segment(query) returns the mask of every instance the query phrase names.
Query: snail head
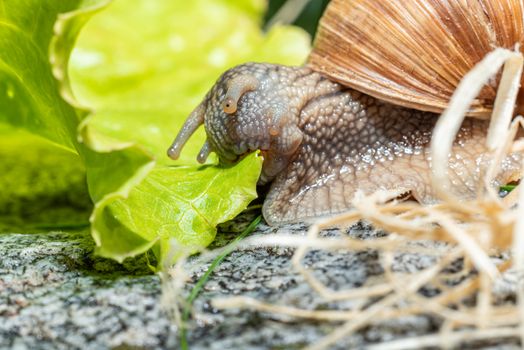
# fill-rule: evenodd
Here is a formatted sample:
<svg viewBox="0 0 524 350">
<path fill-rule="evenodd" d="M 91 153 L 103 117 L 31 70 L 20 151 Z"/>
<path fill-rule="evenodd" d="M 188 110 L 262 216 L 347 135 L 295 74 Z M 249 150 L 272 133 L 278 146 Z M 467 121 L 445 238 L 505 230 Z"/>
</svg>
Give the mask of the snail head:
<svg viewBox="0 0 524 350">
<path fill-rule="evenodd" d="M 274 65 L 258 63 L 248 63 L 233 68 L 225 72 L 219 79 L 203 100 L 189 116 L 168 151 L 169 158 L 177 159 L 185 143 L 200 125 L 204 124 L 207 138 L 197 158 L 200 163 L 204 163 L 210 152 L 215 152 L 222 163 L 233 163 L 248 153 L 257 150 L 261 150 L 265 156 L 264 166 L 272 174 L 279 169 L 268 169 L 276 166 L 266 161 L 268 157 L 282 151 L 286 153 L 291 141 L 294 152 L 298 145 L 289 128 L 296 130 L 296 118 L 290 115 L 289 108 L 277 73 L 279 68 Z"/>
</svg>

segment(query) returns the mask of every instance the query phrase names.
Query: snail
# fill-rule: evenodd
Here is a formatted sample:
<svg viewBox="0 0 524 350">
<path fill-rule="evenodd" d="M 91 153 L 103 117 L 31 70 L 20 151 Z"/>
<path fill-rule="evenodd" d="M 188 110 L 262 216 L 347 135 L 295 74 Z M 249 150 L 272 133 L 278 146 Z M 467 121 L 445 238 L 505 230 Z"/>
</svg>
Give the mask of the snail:
<svg viewBox="0 0 524 350">
<path fill-rule="evenodd" d="M 202 164 L 211 152 L 215 152 L 224 164 L 234 163 L 249 152 L 260 150 L 264 159 L 259 185 L 271 184 L 263 206 L 264 217 L 271 225 L 333 214 L 349 209 L 356 191 L 371 193 L 379 189 L 395 189 L 409 194 L 420 203 L 434 203 L 437 199 L 430 183 L 431 163 L 429 145 L 438 114 L 444 110 L 462 77 L 488 53 L 496 47 L 518 50 L 524 39 L 523 0 L 393 0 L 389 1 L 333 0 L 328 6 L 320 22 L 313 49 L 304 67 L 293 67 L 262 63 L 246 63 L 230 69 L 224 73 L 187 119 L 168 151 L 170 158 L 177 159 L 185 143 L 200 125 L 204 123 L 207 139 L 197 158 Z M 472 104 L 452 146 L 448 169 L 451 188 L 458 197 L 465 199 L 474 197 L 478 180 L 488 159 L 486 144 L 486 133 L 501 74 L 484 86 Z M 520 155 L 510 154 L 504 161 L 493 183 L 493 187 L 519 178 Z M 520 101 L 523 94 L 521 89 L 516 108 L 520 113 L 524 106 Z"/>
</svg>

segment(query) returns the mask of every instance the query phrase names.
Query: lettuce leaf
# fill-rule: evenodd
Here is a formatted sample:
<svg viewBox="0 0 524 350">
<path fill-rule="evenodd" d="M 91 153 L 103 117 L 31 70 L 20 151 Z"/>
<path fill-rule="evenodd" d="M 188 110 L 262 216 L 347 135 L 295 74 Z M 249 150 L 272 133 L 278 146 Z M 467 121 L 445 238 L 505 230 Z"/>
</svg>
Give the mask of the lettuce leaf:
<svg viewBox="0 0 524 350">
<path fill-rule="evenodd" d="M 42 136 L 71 151 L 76 151 L 76 129 L 79 119 L 74 108 L 62 99 L 57 88 L 57 83 L 52 75 L 51 66 L 48 57 L 48 50 L 53 32 L 53 25 L 58 14 L 64 12 L 83 7 L 83 2 L 79 0 L 61 1 L 23 0 L 25 1 L 1 1 L 0 6 L 0 121 L 25 129 L 31 132 Z"/>
<path fill-rule="evenodd" d="M 252 184 L 256 183 L 260 170 L 260 158 L 251 156 L 244 159 L 234 167 L 222 168 L 217 166 L 191 167 L 155 167 L 142 182 L 133 188 L 126 199 L 117 199 L 109 205 L 96 207 L 95 214 L 98 219 L 94 222 L 93 229 L 97 240 L 100 244 L 99 253 L 104 256 L 110 256 L 118 260 L 143 252 L 157 244 L 157 257 L 162 261 L 170 254 L 169 250 L 173 243 L 190 248 L 200 248 L 212 242 L 216 232 L 215 225 L 234 218 L 257 195 L 254 186 L 244 186 L 243 183 Z M 126 236 L 126 241 L 119 239 L 120 235 Z"/>
<path fill-rule="evenodd" d="M 89 193 L 95 205 L 90 221 L 99 254 L 119 261 L 152 248 L 162 265 L 172 241 L 191 247 L 207 245 L 214 239 L 217 224 L 233 218 L 256 196 L 255 186 L 263 161 L 254 153 L 232 168 L 223 168 L 216 165 L 196 166 L 194 159 L 205 138 L 201 130 L 189 143 L 179 162 L 174 163 L 165 156 L 166 149 L 184 120 L 222 71 L 236 64 L 247 61 L 265 61 L 300 65 L 309 50 L 309 39 L 305 33 L 295 28 L 277 27 L 265 36 L 258 27 L 265 3 L 253 0 L 231 1 L 213 1 L 87 0 L 81 1 L 25 0 L 0 4 L 0 120 L 47 138 L 62 148 L 78 153 L 86 171 Z"/>
<path fill-rule="evenodd" d="M 0 150 L 1 168 L 0 185 L 3 189 L 0 198 L 0 226 L 6 228 L 51 227 L 59 227 L 84 224 L 87 220 L 84 213 L 91 207 L 85 186 L 85 169 L 82 158 L 78 156 L 78 144 L 76 140 L 76 130 L 80 117 L 76 109 L 63 100 L 59 92 L 58 84 L 52 73 L 52 66 L 48 58 L 48 49 L 53 36 L 53 26 L 59 13 L 90 7 L 84 1 L 53 1 L 25 0 L 19 1 L 0 2 Z M 34 135 L 46 138 L 50 143 Z"/>
<path fill-rule="evenodd" d="M 0 232 L 35 232 L 44 229 L 87 228 L 89 215 L 93 208 L 87 192 L 85 176 L 85 169 L 77 154 L 55 146 L 51 142 L 22 130 L 0 124 L 0 177 L 1 181 L 0 202 Z"/>
</svg>

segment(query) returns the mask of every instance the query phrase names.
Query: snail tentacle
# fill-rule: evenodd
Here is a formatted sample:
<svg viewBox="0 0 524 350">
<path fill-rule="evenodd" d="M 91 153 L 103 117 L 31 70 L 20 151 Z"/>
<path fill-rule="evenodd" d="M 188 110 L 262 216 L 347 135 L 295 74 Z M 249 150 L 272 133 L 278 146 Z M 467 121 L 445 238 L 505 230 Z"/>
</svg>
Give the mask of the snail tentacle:
<svg viewBox="0 0 524 350">
<path fill-rule="evenodd" d="M 209 142 L 206 140 L 199 153 L 197 157 L 197 161 L 202 164 L 206 161 L 211 151 L 211 148 Z"/>
<path fill-rule="evenodd" d="M 182 149 L 186 143 L 198 128 L 198 127 L 204 123 L 206 98 L 204 101 L 196 107 L 186 120 L 180 131 L 177 135 L 171 146 L 168 149 L 167 153 L 170 158 L 174 160 L 178 159 L 180 155 Z"/>
</svg>

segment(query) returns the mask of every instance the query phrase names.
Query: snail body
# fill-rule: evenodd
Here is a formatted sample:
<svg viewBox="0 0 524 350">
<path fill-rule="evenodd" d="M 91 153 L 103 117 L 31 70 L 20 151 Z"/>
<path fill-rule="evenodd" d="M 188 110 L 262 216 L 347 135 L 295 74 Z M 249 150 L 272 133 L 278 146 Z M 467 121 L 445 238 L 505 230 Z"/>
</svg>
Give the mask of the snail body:
<svg viewBox="0 0 524 350">
<path fill-rule="evenodd" d="M 393 189 L 410 194 L 421 203 L 433 203 L 436 199 L 430 184 L 431 161 L 429 154 L 429 143 L 438 115 L 434 113 L 444 108 L 461 76 L 482 58 L 482 52 L 472 51 L 471 40 L 486 39 L 490 44 L 507 45 L 515 39 L 522 40 L 522 1 L 474 0 L 468 9 L 463 1 L 425 1 L 419 0 L 380 2 L 334 0 L 329 6 L 321 22 L 314 49 L 305 67 L 290 67 L 260 63 L 243 64 L 225 72 L 189 117 L 168 151 L 170 158 L 177 159 L 186 141 L 200 125 L 205 124 L 207 139 L 197 159 L 202 163 L 210 152 L 216 152 L 222 162 L 232 163 L 249 152 L 260 149 L 264 159 L 259 185 L 272 182 L 263 207 L 264 218 L 272 224 L 328 215 L 349 209 L 356 191 L 370 193 L 380 189 Z M 497 80 L 485 88 L 470 110 L 472 117 L 463 122 L 448 161 L 452 188 L 462 199 L 475 196 L 476 184 L 487 156 L 485 141 L 488 122 L 485 117 L 492 107 Z M 436 69 L 443 64 L 442 59 L 415 55 L 408 34 L 402 33 L 397 44 L 387 44 L 389 48 L 368 47 L 373 32 L 385 33 L 384 28 L 402 29 L 400 13 L 403 8 L 409 13 L 407 29 L 414 30 L 412 18 L 418 9 L 425 21 L 432 18 L 444 27 L 446 23 L 458 16 L 484 30 L 485 37 L 447 33 L 454 40 L 441 40 L 451 51 L 464 50 L 455 61 L 447 59 L 456 66 Z M 510 34 L 497 36 L 495 30 L 501 24 L 489 18 L 497 4 L 512 11 Z M 511 155 L 506 160 L 493 185 L 501 184 L 516 179 L 519 171 L 519 155 Z M 396 63 L 389 56 L 403 46 L 413 67 L 408 69 L 405 62 L 388 68 L 387 62 Z M 383 22 L 373 20 L 373 11 L 387 14 Z M 372 59 L 382 56 L 382 67 Z M 449 31 L 457 30 L 455 24 L 449 24 Z M 326 45 L 330 45 L 333 54 L 328 55 Z M 430 35 L 422 30 L 417 35 Z M 480 45 L 481 49 L 489 51 L 487 46 Z"/>
</svg>

